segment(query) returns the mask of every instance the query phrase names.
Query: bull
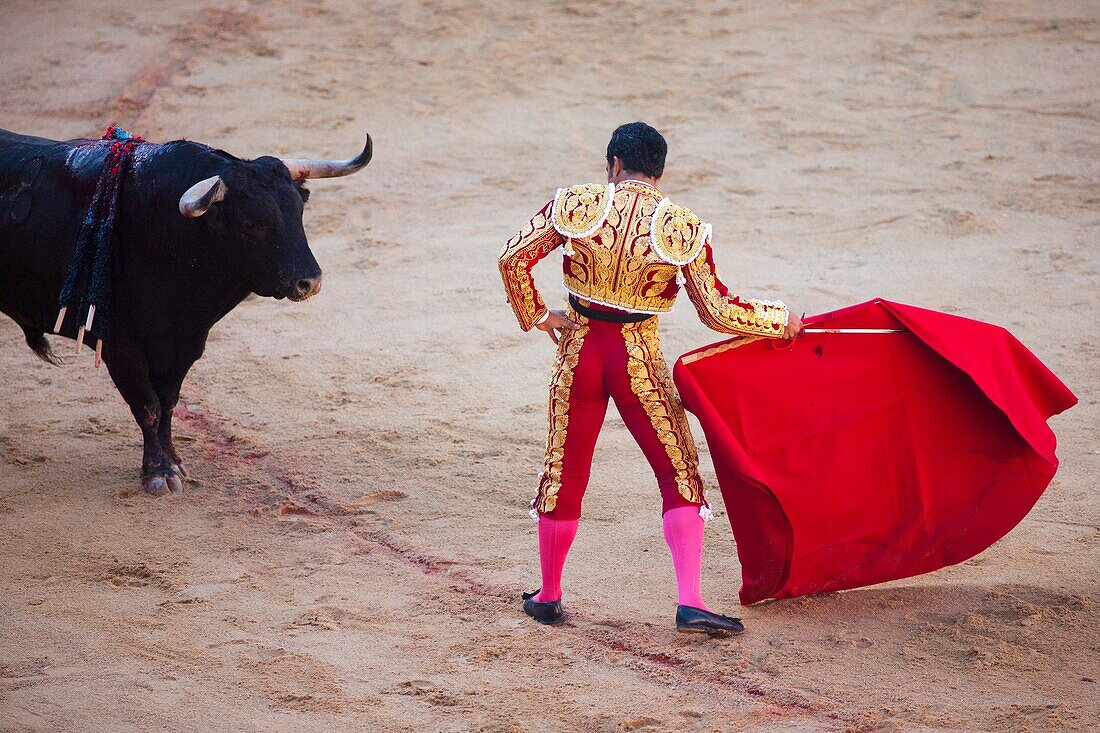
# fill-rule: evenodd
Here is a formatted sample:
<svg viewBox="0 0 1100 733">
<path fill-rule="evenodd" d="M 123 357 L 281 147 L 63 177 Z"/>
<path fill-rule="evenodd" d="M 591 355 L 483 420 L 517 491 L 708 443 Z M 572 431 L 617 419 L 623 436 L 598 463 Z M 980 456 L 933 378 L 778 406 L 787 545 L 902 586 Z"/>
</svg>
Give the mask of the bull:
<svg viewBox="0 0 1100 733">
<path fill-rule="evenodd" d="M 102 358 L 119 393 L 129 407 L 143 436 L 142 488 L 152 495 L 182 491 L 184 467 L 172 440 L 172 417 L 187 371 L 203 354 L 210 329 L 250 294 L 302 302 L 320 291 L 323 273 L 309 247 L 303 226 L 303 210 L 309 196 L 305 180 L 349 175 L 363 169 L 371 160 L 372 144 L 368 134 L 364 150 L 352 159 L 335 161 L 262 157 L 247 161 L 197 142 L 182 140 L 153 145 L 146 142 L 135 150 L 132 171 L 122 186 L 109 261 L 111 317 L 102 340 Z M 109 149 L 109 142 L 93 140 L 54 141 L 0 130 L 0 310 L 21 326 L 27 345 L 46 362 L 59 363 L 44 334 L 55 330 L 58 301 L 76 239 Z M 83 337 L 79 316 L 70 313 L 55 331 L 65 338 Z"/>
</svg>

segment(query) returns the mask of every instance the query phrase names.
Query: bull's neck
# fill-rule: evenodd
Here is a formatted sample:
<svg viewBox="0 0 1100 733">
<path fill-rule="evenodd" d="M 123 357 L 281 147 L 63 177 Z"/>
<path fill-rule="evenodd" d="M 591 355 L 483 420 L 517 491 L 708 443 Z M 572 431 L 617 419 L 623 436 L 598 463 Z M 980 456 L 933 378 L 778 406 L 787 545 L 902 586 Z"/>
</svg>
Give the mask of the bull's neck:
<svg viewBox="0 0 1100 733">
<path fill-rule="evenodd" d="M 151 329 L 160 330 L 170 323 L 205 332 L 243 300 L 250 292 L 230 249 L 215 240 L 206 222 L 182 217 L 177 210 L 178 194 L 173 188 L 170 195 L 163 182 L 176 180 L 197 181 L 219 173 L 225 164 L 224 155 L 203 145 L 185 140 L 164 145 L 137 170 L 133 187 L 125 198 L 127 205 L 122 221 L 128 232 L 119 237 L 118 263 L 127 285 L 125 292 L 135 295 L 136 302 L 121 305 L 130 310 Z"/>
<path fill-rule="evenodd" d="M 201 245 L 205 251 L 202 255 L 202 266 L 187 268 L 185 277 L 187 284 L 183 297 L 208 328 L 223 318 L 249 295 L 251 288 L 238 272 L 238 263 L 234 262 L 231 254 L 213 238 L 208 230 L 204 230 Z"/>
<path fill-rule="evenodd" d="M 115 294 L 126 293 L 124 301 L 115 303 L 117 310 L 126 312 L 143 333 L 150 334 L 184 331 L 202 335 L 248 296 L 250 287 L 239 274 L 229 253 L 213 239 L 205 226 L 187 226 L 169 227 L 167 231 L 136 228 L 129 236 L 120 237 L 117 257 L 119 280 Z"/>
</svg>

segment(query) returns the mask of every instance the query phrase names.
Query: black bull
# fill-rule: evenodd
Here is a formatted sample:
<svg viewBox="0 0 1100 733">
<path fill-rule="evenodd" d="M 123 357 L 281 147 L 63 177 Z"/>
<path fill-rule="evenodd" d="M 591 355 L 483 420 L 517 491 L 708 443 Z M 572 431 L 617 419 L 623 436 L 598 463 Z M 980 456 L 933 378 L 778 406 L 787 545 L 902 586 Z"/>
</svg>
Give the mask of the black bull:
<svg viewBox="0 0 1100 733">
<path fill-rule="evenodd" d="M 142 485 L 153 495 L 182 489 L 183 468 L 172 441 L 171 419 L 187 371 L 203 353 L 210 328 L 250 294 L 303 301 L 320 290 L 321 270 L 308 245 L 302 224 L 306 179 L 352 174 L 370 162 L 370 137 L 361 155 L 346 161 L 281 160 L 270 156 L 248 161 L 189 140 L 142 145 L 135 151 L 133 173 L 123 182 L 110 264 L 111 314 L 103 340 L 103 361 L 143 433 Z M 110 143 L 87 140 L 61 142 L 0 131 L 0 310 L 21 326 L 29 346 L 43 359 L 57 363 L 44 334 L 54 329 L 59 297 L 76 239 Z M 68 313 L 58 333 L 75 340 L 83 313 Z"/>
</svg>

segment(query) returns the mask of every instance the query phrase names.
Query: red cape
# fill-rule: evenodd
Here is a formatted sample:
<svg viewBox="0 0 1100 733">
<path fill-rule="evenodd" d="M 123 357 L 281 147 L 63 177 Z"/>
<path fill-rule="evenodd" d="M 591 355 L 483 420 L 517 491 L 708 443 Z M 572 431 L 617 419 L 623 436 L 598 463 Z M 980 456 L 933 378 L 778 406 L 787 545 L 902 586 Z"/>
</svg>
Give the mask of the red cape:
<svg viewBox="0 0 1100 733">
<path fill-rule="evenodd" d="M 734 339 L 691 352 L 679 358 L 673 374 L 685 406 L 699 418 L 706 435 L 736 543 L 743 574 L 742 603 L 852 588 L 928 572 L 970 558 L 1001 538 L 1028 513 L 1056 472 L 1055 437 L 1045 421 L 1075 404 L 1076 396 L 1005 328 L 880 299 L 807 319 L 807 326 L 835 328 L 902 328 L 910 334 L 810 334 L 783 351 L 786 342 Z"/>
</svg>

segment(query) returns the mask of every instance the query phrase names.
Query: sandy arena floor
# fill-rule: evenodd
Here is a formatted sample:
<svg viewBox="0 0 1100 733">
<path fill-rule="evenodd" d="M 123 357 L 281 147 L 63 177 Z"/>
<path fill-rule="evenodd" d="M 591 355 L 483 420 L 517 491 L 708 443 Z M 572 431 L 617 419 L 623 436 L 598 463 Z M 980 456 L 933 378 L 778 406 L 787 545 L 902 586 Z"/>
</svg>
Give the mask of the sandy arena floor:
<svg viewBox="0 0 1100 733">
<path fill-rule="evenodd" d="M 1100 408 L 1100 240 L 1100 7 L 1094 2 L 965 2 L 537 3 L 354 0 L 130 3 L 12 0 L 0 12 L 0 128 L 60 138 L 96 135 L 112 120 L 155 141 L 187 136 L 242 155 L 348 156 L 372 133 L 376 162 L 356 178 L 315 182 L 305 225 L 325 274 L 324 292 L 304 305 L 252 298 L 220 324 L 185 386 L 178 433 L 193 478 L 183 495 L 156 500 L 137 492 L 141 440 L 124 403 L 87 353 L 59 370 L 34 359 L 11 320 L 0 318 L 0 731 L 1092 731 L 1100 727 Z M 1082 404 L 1053 421 L 1064 465 L 1043 499 L 1014 532 L 976 559 L 931 575 L 861 590 L 740 609 L 749 632 L 730 642 L 684 639 L 671 632 L 675 588 L 648 468 L 612 409 L 600 446 L 584 523 L 565 577 L 570 626 L 549 631 L 521 616 L 517 595 L 538 582 L 534 527 L 525 513 L 542 452 L 550 340 L 518 331 L 495 272 L 502 242 L 560 186 L 601 178 L 603 145 L 616 123 L 641 118 L 659 126 L 671 142 L 665 190 L 712 222 L 723 275 L 748 295 L 775 295 L 813 313 L 881 296 L 1005 324 L 1078 392 Z M 740 575 L 722 506 L 708 533 L 704 588 L 713 606 L 734 610 Z M 669 357 L 718 339 L 683 305 L 662 323 Z M 554 256 L 537 270 L 545 294 L 557 301 Z"/>
</svg>

